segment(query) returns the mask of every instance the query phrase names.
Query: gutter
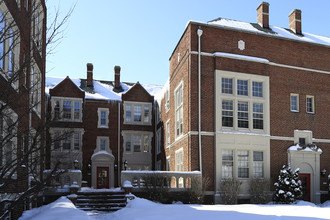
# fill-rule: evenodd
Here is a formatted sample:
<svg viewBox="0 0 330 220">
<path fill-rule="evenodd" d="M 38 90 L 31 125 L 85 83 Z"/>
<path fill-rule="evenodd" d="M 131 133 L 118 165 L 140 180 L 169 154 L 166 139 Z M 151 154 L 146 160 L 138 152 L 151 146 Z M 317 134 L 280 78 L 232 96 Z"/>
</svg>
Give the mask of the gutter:
<svg viewBox="0 0 330 220">
<path fill-rule="evenodd" d="M 120 114 L 121 116 L 120 112 L 121 108 L 120 107 L 120 102 L 118 102 L 118 142 L 117 140 L 118 149 L 117 166 L 118 178 L 117 182 L 118 180 L 118 186 L 122 185 L 121 184 L 121 174 L 120 169 L 121 171 L 120 160 L 121 160 L 120 155 Z"/>
<path fill-rule="evenodd" d="M 203 33 L 203 32 L 200 26 L 199 27 L 197 31 L 198 39 L 198 136 L 199 154 L 199 167 L 202 174 L 202 161 L 201 136 L 201 37 Z"/>
</svg>

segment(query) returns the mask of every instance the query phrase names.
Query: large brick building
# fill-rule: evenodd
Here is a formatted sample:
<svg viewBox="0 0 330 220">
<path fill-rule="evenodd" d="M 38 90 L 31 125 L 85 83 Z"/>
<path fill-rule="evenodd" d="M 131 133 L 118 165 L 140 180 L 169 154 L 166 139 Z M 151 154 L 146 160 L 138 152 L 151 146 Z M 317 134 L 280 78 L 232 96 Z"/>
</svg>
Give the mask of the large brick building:
<svg viewBox="0 0 330 220">
<path fill-rule="evenodd" d="M 120 82 L 120 66 L 114 66 L 114 81 L 93 80 L 93 65 L 89 63 L 87 67 L 87 79 L 78 79 L 46 77 L 46 89 L 50 126 L 48 140 L 55 140 L 49 142 L 48 161 L 47 167 L 52 169 L 59 160 L 61 166 L 70 170 L 58 180 L 61 185 L 71 185 L 75 181 L 80 185 L 86 184 L 94 188 L 109 188 L 120 186 L 120 171 L 124 169 L 133 170 L 150 170 L 155 168 L 155 121 L 154 112 L 156 107 L 153 94 L 161 90 L 162 86 L 142 85 L 138 83 L 128 83 Z"/>
<path fill-rule="evenodd" d="M 43 129 L 45 121 L 44 97 L 45 73 L 46 39 L 46 8 L 44 0 L 27 1 L 25 0 L 1 0 L 0 5 L 0 113 L 0 164 L 1 188 L 0 186 L 1 215 L 13 201 L 17 201 L 22 192 L 26 191 L 31 185 L 31 179 L 40 180 L 43 167 L 43 162 L 38 158 L 43 158 L 44 152 L 42 147 L 44 142 Z M 20 200 L 20 204 L 15 208 L 15 212 L 11 213 L 4 217 L 14 219 L 20 216 L 23 209 L 30 207 L 30 201 L 26 201 Z M 32 139 L 38 137 L 38 144 L 33 144 Z M 30 153 L 31 149 L 35 149 L 33 154 Z"/>
<path fill-rule="evenodd" d="M 281 28 L 269 25 L 269 3 L 262 2 L 257 9 L 257 23 L 249 23 L 220 18 L 205 23 L 190 21 L 170 57 L 170 67 L 169 80 L 165 88 L 164 97 L 160 105 L 164 127 L 164 144 L 168 169 L 178 171 L 189 171 L 200 170 L 204 176 L 211 177 L 212 181 L 208 194 L 213 195 L 216 203 L 221 202 L 221 192 L 220 183 L 223 178 L 237 178 L 242 181 L 239 199 L 249 199 L 249 183 L 252 178 L 270 178 L 274 183 L 283 165 L 290 164 L 293 169 L 299 168 L 304 190 L 304 199 L 318 203 L 328 195 L 328 175 L 330 168 L 330 116 L 328 110 L 330 106 L 330 38 L 309 34 L 302 31 L 301 10 L 293 10 L 289 16 L 289 24 L 287 28 Z"/>
</svg>

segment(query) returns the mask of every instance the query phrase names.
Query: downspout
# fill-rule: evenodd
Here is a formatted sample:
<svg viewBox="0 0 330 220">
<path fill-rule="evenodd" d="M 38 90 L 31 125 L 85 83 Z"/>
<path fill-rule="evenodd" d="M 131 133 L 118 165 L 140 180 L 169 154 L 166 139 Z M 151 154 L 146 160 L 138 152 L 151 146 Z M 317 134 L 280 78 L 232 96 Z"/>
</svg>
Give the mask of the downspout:
<svg viewBox="0 0 330 220">
<path fill-rule="evenodd" d="M 120 153 L 120 114 L 121 116 L 120 112 L 121 108 L 120 107 L 120 102 L 118 102 L 118 139 L 117 143 L 118 147 L 117 152 L 118 156 L 117 160 L 117 164 L 118 180 L 118 186 L 121 186 L 121 171 L 120 160 L 121 162 Z"/>
<path fill-rule="evenodd" d="M 201 37 L 203 33 L 203 32 L 200 26 L 199 26 L 197 31 L 198 39 L 198 135 L 199 153 L 199 164 L 200 172 L 202 172 L 202 157 L 201 138 Z"/>
</svg>

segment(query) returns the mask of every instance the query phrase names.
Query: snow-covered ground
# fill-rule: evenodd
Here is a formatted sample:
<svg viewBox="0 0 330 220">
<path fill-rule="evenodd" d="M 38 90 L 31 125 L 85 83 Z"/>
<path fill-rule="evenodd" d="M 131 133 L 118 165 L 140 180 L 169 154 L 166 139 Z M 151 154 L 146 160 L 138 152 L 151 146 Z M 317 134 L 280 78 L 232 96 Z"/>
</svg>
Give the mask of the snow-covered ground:
<svg viewBox="0 0 330 220">
<path fill-rule="evenodd" d="M 20 220 L 66 220 L 140 220 L 177 220 L 187 219 L 192 220 L 209 219 L 251 220 L 270 219 L 274 220 L 278 219 L 293 220 L 311 220 L 330 219 L 330 201 L 318 206 L 311 203 L 300 201 L 294 205 L 249 205 L 251 204 L 243 205 L 184 205 L 180 204 L 166 205 L 155 203 L 144 199 L 138 198 L 129 201 L 127 207 L 113 213 L 105 213 L 97 215 L 79 210 L 65 197 L 61 197 L 60 199 L 48 205 L 28 211 L 24 212 Z"/>
</svg>

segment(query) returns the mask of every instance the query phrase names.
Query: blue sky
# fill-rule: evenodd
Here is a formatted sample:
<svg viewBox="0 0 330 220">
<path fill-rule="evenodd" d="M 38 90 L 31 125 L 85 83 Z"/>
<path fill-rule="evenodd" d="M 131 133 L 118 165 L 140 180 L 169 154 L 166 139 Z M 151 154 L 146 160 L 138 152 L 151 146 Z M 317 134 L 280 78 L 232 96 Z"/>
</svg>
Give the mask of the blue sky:
<svg viewBox="0 0 330 220">
<path fill-rule="evenodd" d="M 69 76 L 73 78 L 86 78 L 86 63 L 94 63 L 94 79 L 113 80 L 114 76 L 113 66 L 117 65 L 121 66 L 121 81 L 163 85 L 167 80 L 169 73 L 169 58 L 183 32 L 188 21 L 192 20 L 205 22 L 220 17 L 243 21 L 256 23 L 257 14 L 256 9 L 262 0 L 153 0 L 47 0 L 48 18 L 53 19 L 55 8 L 58 8 L 63 16 L 75 3 L 77 5 L 66 26 L 64 37 L 51 55 L 47 56 L 47 76 Z M 329 11 L 330 5 L 330 0 L 267 0 L 270 4 L 270 25 L 288 28 L 288 15 L 294 9 L 302 9 L 302 28 L 304 32 L 330 37 L 330 15 Z"/>
</svg>

